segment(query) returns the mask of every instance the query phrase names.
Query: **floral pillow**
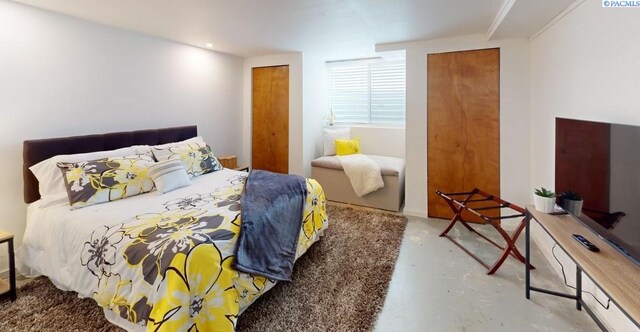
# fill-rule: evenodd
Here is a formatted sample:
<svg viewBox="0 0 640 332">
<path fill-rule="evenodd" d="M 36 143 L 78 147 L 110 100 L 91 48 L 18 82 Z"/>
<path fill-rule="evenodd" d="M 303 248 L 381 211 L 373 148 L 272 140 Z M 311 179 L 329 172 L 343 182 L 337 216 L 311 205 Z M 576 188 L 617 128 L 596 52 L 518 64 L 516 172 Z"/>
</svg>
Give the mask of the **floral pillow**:
<svg viewBox="0 0 640 332">
<path fill-rule="evenodd" d="M 63 174 L 70 205 L 74 209 L 125 198 L 149 192 L 155 188 L 154 182 L 149 175 L 149 167 L 155 162 L 149 155 L 131 155 L 130 156 L 106 158 L 89 161 L 68 163 L 61 162 L 57 163 Z"/>
<path fill-rule="evenodd" d="M 217 159 L 213 154 L 211 149 L 208 145 L 196 142 L 192 142 L 164 148 L 152 148 L 153 153 L 157 161 L 161 162 L 166 160 L 177 159 L 181 160 L 184 167 L 191 178 L 216 171 L 220 170 L 223 168 Z"/>
</svg>

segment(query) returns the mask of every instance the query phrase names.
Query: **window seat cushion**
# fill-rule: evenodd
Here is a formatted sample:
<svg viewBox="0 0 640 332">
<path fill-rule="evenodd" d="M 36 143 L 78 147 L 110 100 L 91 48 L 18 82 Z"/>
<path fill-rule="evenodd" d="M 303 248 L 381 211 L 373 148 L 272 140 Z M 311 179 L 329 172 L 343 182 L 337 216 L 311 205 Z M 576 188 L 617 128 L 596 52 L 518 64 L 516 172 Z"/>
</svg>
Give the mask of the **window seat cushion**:
<svg viewBox="0 0 640 332">
<path fill-rule="evenodd" d="M 393 176 L 398 176 L 404 172 L 405 163 L 404 159 L 393 157 L 372 155 L 368 155 L 372 159 L 380 166 L 382 175 Z M 323 168 L 339 170 L 344 170 L 340 162 L 339 157 L 333 156 L 323 156 L 312 161 L 311 165 L 314 167 L 319 167 Z"/>
</svg>

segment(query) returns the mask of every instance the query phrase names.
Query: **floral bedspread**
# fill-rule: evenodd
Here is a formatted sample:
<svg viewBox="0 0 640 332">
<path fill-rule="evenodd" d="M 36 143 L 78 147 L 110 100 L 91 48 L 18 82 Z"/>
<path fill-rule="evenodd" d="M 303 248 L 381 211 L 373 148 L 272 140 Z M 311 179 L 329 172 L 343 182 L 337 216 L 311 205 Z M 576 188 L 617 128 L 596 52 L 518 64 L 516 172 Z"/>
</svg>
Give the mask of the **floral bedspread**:
<svg viewBox="0 0 640 332">
<path fill-rule="evenodd" d="M 231 268 L 241 223 L 240 210 L 240 200 L 246 175 L 235 173 L 227 178 L 228 185 L 206 192 L 196 193 L 166 201 L 162 209 L 139 214 L 121 223 L 95 228 L 84 243 L 78 262 L 91 274 L 94 285 L 93 297 L 100 306 L 133 324 L 154 331 L 233 331 L 239 314 L 256 299 L 276 284 L 274 280 L 239 272 Z M 325 197 L 321 187 L 315 180 L 307 179 L 308 192 L 296 257 L 300 256 L 318 239 L 320 234 L 328 225 L 325 209 Z"/>
</svg>

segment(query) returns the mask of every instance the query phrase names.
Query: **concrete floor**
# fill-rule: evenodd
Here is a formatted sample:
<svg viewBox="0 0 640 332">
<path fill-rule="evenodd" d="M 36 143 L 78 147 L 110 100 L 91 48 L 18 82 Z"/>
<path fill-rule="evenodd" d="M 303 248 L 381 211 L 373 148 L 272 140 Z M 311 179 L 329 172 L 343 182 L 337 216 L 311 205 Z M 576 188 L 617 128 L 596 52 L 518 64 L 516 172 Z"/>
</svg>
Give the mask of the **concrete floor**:
<svg viewBox="0 0 640 332">
<path fill-rule="evenodd" d="M 486 275 L 486 269 L 449 240 L 438 236 L 449 222 L 444 220 L 410 217 L 383 309 L 378 319 L 375 331 L 383 332 L 392 331 L 427 331 L 431 332 L 446 331 L 564 331 L 599 331 L 597 326 L 584 311 L 576 311 L 574 301 L 538 293 L 532 293 L 532 300 L 526 300 L 524 292 L 524 265 L 512 257 L 508 258 L 499 270 L 492 276 Z M 531 272 L 533 285 L 566 292 L 560 277 L 556 275 L 535 245 L 532 245 L 532 264 L 537 268 Z M 486 260 L 493 262 L 499 255 L 498 249 L 488 244 L 458 224 L 451 233 Z M 477 230 L 494 239 L 497 234 L 491 226 L 477 226 Z M 520 236 L 518 246 L 524 254 L 524 236 Z"/>
</svg>

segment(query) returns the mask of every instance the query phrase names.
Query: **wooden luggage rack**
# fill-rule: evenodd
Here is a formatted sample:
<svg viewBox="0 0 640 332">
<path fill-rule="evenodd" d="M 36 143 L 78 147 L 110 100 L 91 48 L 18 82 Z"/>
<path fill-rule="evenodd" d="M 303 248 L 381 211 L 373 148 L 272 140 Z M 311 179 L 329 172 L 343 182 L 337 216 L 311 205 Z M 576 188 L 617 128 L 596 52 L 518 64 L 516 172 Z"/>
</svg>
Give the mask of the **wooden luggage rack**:
<svg viewBox="0 0 640 332">
<path fill-rule="evenodd" d="M 526 225 L 525 214 L 525 209 L 475 188 L 471 192 L 466 192 L 444 193 L 436 189 L 436 194 L 443 198 L 455 214 L 448 226 L 439 236 L 446 237 L 489 270 L 487 274 L 491 275 L 497 271 L 510 254 L 524 264 L 526 260 L 514 244 Z M 503 251 L 501 256 L 490 266 L 452 237 L 447 234 L 458 221 L 469 230 Z M 462 212 L 465 210 L 477 216 L 482 220 L 481 224 L 493 226 L 504 239 L 506 243 L 504 247 L 480 233 L 470 226 L 467 221 L 462 218 Z M 510 236 L 502 227 L 500 221 L 504 219 L 510 219 L 513 218 L 523 218 L 514 232 Z M 518 213 L 510 215 L 495 217 L 488 216 L 478 211 L 499 210 L 506 208 L 513 210 Z M 494 202 L 498 205 L 474 207 L 468 206 L 478 202 Z M 451 198 L 453 197 L 462 197 L 462 200 Z M 531 264 L 530 269 L 535 269 Z"/>
</svg>

